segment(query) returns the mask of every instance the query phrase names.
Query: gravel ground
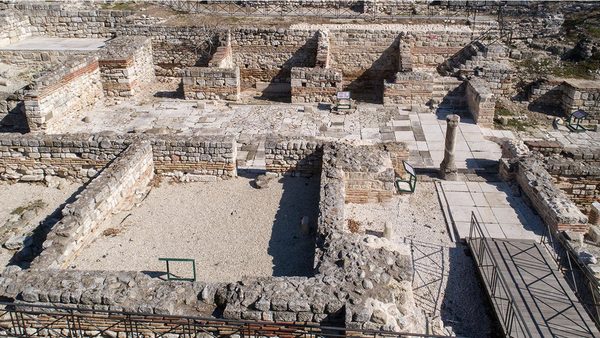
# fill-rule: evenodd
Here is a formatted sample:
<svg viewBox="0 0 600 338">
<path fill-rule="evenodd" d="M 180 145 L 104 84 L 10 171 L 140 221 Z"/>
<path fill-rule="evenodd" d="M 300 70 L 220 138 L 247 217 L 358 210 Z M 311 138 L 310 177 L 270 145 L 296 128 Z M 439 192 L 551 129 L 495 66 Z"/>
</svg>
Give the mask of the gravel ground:
<svg viewBox="0 0 600 338">
<path fill-rule="evenodd" d="M 4 182 L 0 184 L 0 201 L 0 226 L 5 226 L 8 220 L 17 215 L 13 214 L 19 209 L 22 209 L 34 201 L 41 200 L 45 206 L 39 209 L 23 228 L 23 232 L 16 235 L 24 235 L 31 230 L 63 204 L 65 203 L 70 196 L 76 192 L 80 185 L 75 183 L 61 183 L 60 188 L 53 188 L 47 187 L 41 184 L 29 184 L 25 183 L 9 184 Z M 5 266 L 12 257 L 15 252 L 2 247 L 0 249 L 0 265 Z"/>
<path fill-rule="evenodd" d="M 172 184 L 164 183 L 153 189 L 139 207 L 116 215 L 109 226 L 113 235 L 102 233 L 74 259 L 72 266 L 78 269 L 121 270 L 146 271 L 151 275 L 160 276 L 165 269 L 164 263 L 158 261 L 158 257 L 183 258 L 195 258 L 198 280 L 213 281 L 235 281 L 245 277 L 295 275 L 310 275 L 313 266 L 314 242 L 311 236 L 301 234 L 299 227 L 301 218 L 306 215 L 314 225 L 318 216 L 319 178 L 286 177 L 272 182 L 267 189 L 254 189 L 250 179 L 239 177 L 235 179 L 213 182 L 181 183 Z"/>
<path fill-rule="evenodd" d="M 473 259 L 467 255 L 468 251 L 464 245 L 453 243 L 449 237 L 447 227 L 433 182 L 419 182 L 415 193 L 395 196 L 391 202 L 376 204 L 346 204 L 346 218 L 360 222 L 361 231 L 382 236 L 385 222 L 392 225 L 394 242 L 411 244 L 413 255 L 414 272 L 413 289 L 417 303 L 431 317 L 440 319 L 457 334 L 473 337 L 489 336 L 494 329 L 491 314 L 483 287 L 479 282 Z"/>
</svg>

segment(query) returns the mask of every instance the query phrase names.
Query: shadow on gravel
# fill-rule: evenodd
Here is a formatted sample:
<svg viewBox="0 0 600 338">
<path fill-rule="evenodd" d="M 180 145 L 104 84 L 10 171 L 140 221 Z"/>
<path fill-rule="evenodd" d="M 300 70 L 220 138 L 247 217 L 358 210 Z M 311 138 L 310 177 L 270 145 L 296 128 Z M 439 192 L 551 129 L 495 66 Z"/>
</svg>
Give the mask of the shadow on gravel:
<svg viewBox="0 0 600 338">
<path fill-rule="evenodd" d="M 314 272 L 313 267 L 315 250 L 314 231 L 317 225 L 320 189 L 320 176 L 316 175 L 310 178 L 302 177 L 284 177 L 280 180 L 283 184 L 283 192 L 273 225 L 272 234 L 267 252 L 273 257 L 273 276 L 312 276 Z M 303 233 L 300 226 L 302 218 L 308 216 L 308 222 L 312 230 L 309 234 Z"/>
</svg>

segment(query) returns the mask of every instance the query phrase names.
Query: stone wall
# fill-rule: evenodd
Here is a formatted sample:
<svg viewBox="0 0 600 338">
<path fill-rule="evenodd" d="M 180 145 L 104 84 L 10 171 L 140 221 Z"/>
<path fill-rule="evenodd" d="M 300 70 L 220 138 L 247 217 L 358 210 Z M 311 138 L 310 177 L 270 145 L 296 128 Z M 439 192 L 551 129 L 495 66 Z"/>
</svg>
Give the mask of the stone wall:
<svg viewBox="0 0 600 338">
<path fill-rule="evenodd" d="M 62 209 L 62 219 L 54 225 L 43 244 L 43 251 L 32 263 L 32 268 L 54 269 L 64 267 L 78 250 L 98 235 L 103 224 L 111 215 L 133 205 L 134 201 L 149 191 L 147 187 L 154 174 L 154 166 L 151 143 L 147 141 L 135 141 L 107 167 L 88 183 L 83 191 L 74 202 L 67 205 Z"/>
<path fill-rule="evenodd" d="M 600 196 L 600 149 L 595 149 L 582 147 L 573 152 L 567 149 L 560 155 L 545 157 L 544 163 L 547 170 L 550 174 L 555 179 L 557 187 L 566 193 L 586 215 L 589 211 L 592 203 L 598 200 Z"/>
<path fill-rule="evenodd" d="M 579 109 L 586 111 L 589 115 L 589 123 L 600 123 L 600 86 L 597 81 L 572 79 L 566 79 L 562 85 L 562 93 L 563 91 L 562 104 L 563 110 L 566 117 L 570 116 L 570 114 Z"/>
<path fill-rule="evenodd" d="M 277 83 L 290 83 L 291 79 L 290 74 L 292 67 L 314 67 L 318 40 L 315 31 L 296 31 L 288 29 L 266 28 L 241 28 L 231 31 L 231 43 L 234 50 L 232 62 L 240 68 L 241 82 L 242 88 L 249 88 L 254 86 L 256 82 Z"/>
<path fill-rule="evenodd" d="M 383 102 L 385 104 L 418 105 L 423 105 L 427 103 L 432 99 L 434 86 L 432 74 L 424 72 L 398 72 L 395 78 L 391 83 L 386 81 L 384 85 Z"/>
<path fill-rule="evenodd" d="M 291 72 L 291 96 L 292 103 L 319 102 L 331 103 L 335 102 L 336 93 L 342 90 L 342 76 L 341 72 L 333 69 L 319 68 L 304 68 L 294 67 Z"/>
<path fill-rule="evenodd" d="M 62 64 L 66 60 L 73 58 L 77 58 L 88 57 L 94 54 L 97 51 L 87 51 L 83 50 L 79 51 L 73 50 L 28 50 L 8 49 L 0 50 L 0 62 L 23 66 L 40 68 L 41 67 L 47 68 Z"/>
<path fill-rule="evenodd" d="M 32 35 L 32 28 L 28 17 L 21 14 L 13 10 L 6 10 L 1 12 L 0 17 L 0 27 L 2 28 L 0 31 L 0 46 L 2 46 L 10 44 Z"/>
<path fill-rule="evenodd" d="M 295 139 L 272 136 L 268 136 L 265 142 L 266 171 L 271 172 L 293 174 L 316 174 L 321 172 L 323 142 L 308 138 L 299 139 Z"/>
<path fill-rule="evenodd" d="M 47 72 L 35 80 L 31 90 L 26 91 L 24 100 L 25 111 L 30 131 L 44 130 L 51 119 L 71 112 L 80 110 L 93 104 L 103 96 L 98 61 L 94 56 L 84 58 L 75 58 L 65 62 L 61 67 Z"/>
<path fill-rule="evenodd" d="M 0 138 L 0 180 L 32 182 L 48 180 L 47 176 L 56 176 L 72 180 L 85 181 L 94 176 L 135 140 L 140 138 L 148 140 L 152 145 L 154 165 L 158 174 L 166 174 L 180 176 L 205 176 L 232 177 L 237 175 L 235 163 L 236 153 L 233 137 L 215 136 L 206 137 L 198 136 L 149 136 L 143 135 L 138 137 L 118 136 L 105 136 L 78 134 L 60 135 L 47 135 L 29 134 L 25 135 L 3 134 Z"/>
<path fill-rule="evenodd" d="M 158 174 L 167 174 L 190 178 L 208 176 L 215 176 L 225 178 L 233 177 L 237 176 L 236 162 L 237 150 L 234 136 L 166 136 L 157 136 L 149 138 L 152 144 L 154 156 L 154 164 Z"/>
<path fill-rule="evenodd" d="M 146 37 L 132 37 L 124 36 L 115 38 L 107 43 L 104 49 L 101 50 L 99 57 L 99 62 L 102 87 L 106 96 L 119 96 L 123 97 L 132 96 L 143 91 L 144 86 L 154 81 L 154 65 L 153 61 L 151 39 Z"/>
<path fill-rule="evenodd" d="M 366 146 L 361 146 L 342 148 L 337 155 L 341 159 L 340 163 L 341 169 L 344 173 L 345 193 L 345 201 L 348 203 L 373 203 L 389 201 L 395 193 L 396 189 L 394 184 L 396 175 L 395 167 L 389 152 L 386 150 L 385 145 Z M 396 163 L 399 160 L 395 158 Z"/>
<path fill-rule="evenodd" d="M 527 157 L 520 160 L 517 166 L 515 178 L 521 189 L 545 223 L 554 231 L 558 231 L 569 230 L 577 232 L 586 232 L 588 228 L 587 218 L 579 209 L 568 197 L 568 196 L 555 185 L 551 176 L 546 170 L 542 161 L 533 157 Z"/>
<path fill-rule="evenodd" d="M 94 176 L 120 153 L 126 148 L 130 141 L 105 137 L 86 135 L 60 135 L 48 136 L 33 134 L 24 135 L 10 134 L 2 134 L 0 140 L 0 180 L 29 182 L 44 181 L 47 176 L 55 176 L 80 181 L 85 181 Z"/>
<path fill-rule="evenodd" d="M 61 265 L 62 253 L 75 251 L 82 236 L 75 232 L 80 226 L 69 222 L 96 209 L 95 201 L 114 200 L 110 197 L 111 187 L 120 185 L 104 181 L 130 176 L 130 168 L 141 163 L 151 165 L 149 143 L 131 147 L 91 182 L 74 204 L 65 208 L 65 216 L 52 230 L 43 246 L 45 250 L 34 262 L 34 268 L 22 271 L 14 268 L 7 269 L 0 280 L 0 297 L 26 305 L 30 303 L 57 304 L 79 308 L 165 314 L 210 315 L 221 312 L 223 318 L 307 323 L 329 323 L 355 329 L 381 329 L 407 332 L 424 333 L 426 325 L 424 317 L 415 304 L 412 294 L 410 252 L 408 247 L 391 243 L 387 239 L 349 232 L 344 217 L 345 189 L 344 168 L 353 171 L 371 164 L 355 162 L 355 159 L 371 159 L 372 149 L 342 144 L 325 144 L 323 150 L 323 169 L 321 175 L 320 215 L 316 232 L 315 276 L 311 277 L 280 277 L 249 279 L 234 283 L 207 284 L 202 282 L 180 283 L 153 279 L 141 273 L 61 270 L 47 268 Z M 126 191 L 131 192 L 147 184 L 152 170 L 143 166 L 134 171 L 139 174 L 128 182 Z M 100 191 L 106 191 L 102 198 L 98 197 Z M 78 223 L 93 224 L 83 219 Z"/>
<path fill-rule="evenodd" d="M 317 33 L 318 38 L 317 43 L 317 51 L 315 63 L 315 67 L 325 68 L 329 68 L 330 57 L 329 48 L 330 44 L 328 31 L 319 30 Z"/>
<path fill-rule="evenodd" d="M 25 116 L 23 90 L 20 90 L 14 93 L 0 93 L 0 132 L 28 132 L 28 124 Z"/>
<path fill-rule="evenodd" d="M 183 70 L 183 89 L 185 98 L 189 100 L 202 99 L 213 99 L 235 101 L 239 100 L 240 90 L 240 67 L 230 68 L 194 67 L 190 67 Z"/>
<path fill-rule="evenodd" d="M 467 81 L 466 89 L 466 100 L 469 113 L 473 116 L 475 123 L 481 126 L 488 127 L 492 127 L 495 111 L 495 100 L 493 94 L 481 79 L 475 78 Z"/>
</svg>

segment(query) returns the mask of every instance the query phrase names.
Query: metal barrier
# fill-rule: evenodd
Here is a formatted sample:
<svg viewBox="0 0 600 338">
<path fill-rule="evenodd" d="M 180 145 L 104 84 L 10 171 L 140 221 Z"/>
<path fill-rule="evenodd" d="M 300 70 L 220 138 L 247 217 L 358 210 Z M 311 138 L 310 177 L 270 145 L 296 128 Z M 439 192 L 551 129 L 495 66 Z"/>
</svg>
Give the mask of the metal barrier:
<svg viewBox="0 0 600 338">
<path fill-rule="evenodd" d="M 380 19 L 419 18 L 430 19 L 434 18 L 442 20 L 471 19 L 476 17 L 477 7 L 467 2 L 465 6 L 449 6 L 427 5 L 427 13 L 415 14 L 405 0 L 389 1 L 384 4 L 385 9 L 381 10 L 380 4 L 372 0 L 331 0 L 324 4 L 318 1 L 304 0 L 233 1 L 229 0 L 155 0 L 155 2 L 168 5 L 175 10 L 188 13 L 193 13 L 228 16 L 265 16 L 316 17 L 338 19 L 365 19 L 369 20 Z"/>
<path fill-rule="evenodd" d="M 557 233 L 555 237 L 547 226 L 546 231 L 540 242 L 544 245 L 555 261 L 559 270 L 561 270 L 575 294 L 594 322 L 597 328 L 600 329 L 600 293 L 600 284 L 593 274 L 579 259 L 576 255 L 574 249 L 562 233 Z"/>
<path fill-rule="evenodd" d="M 505 333 L 506 337 L 533 337 L 525 324 L 525 320 L 517 307 L 514 303 L 516 299 L 512 294 L 508 285 L 501 273 L 498 272 L 498 263 L 488 246 L 489 244 L 477 219 L 473 211 L 472 214 L 468 242 L 477 266 L 483 280 L 493 306 L 497 309 L 496 313 Z"/>
<path fill-rule="evenodd" d="M 218 337 L 235 335 L 242 337 L 347 337 L 416 337 L 443 338 L 448 336 L 368 330 L 350 330 L 345 328 L 313 325 L 303 325 L 291 323 L 231 320 L 185 316 L 157 315 L 111 311 L 76 309 L 63 307 L 8 303 L 0 302 L 0 337 L 105 337 L 109 336 L 144 337 Z"/>
</svg>

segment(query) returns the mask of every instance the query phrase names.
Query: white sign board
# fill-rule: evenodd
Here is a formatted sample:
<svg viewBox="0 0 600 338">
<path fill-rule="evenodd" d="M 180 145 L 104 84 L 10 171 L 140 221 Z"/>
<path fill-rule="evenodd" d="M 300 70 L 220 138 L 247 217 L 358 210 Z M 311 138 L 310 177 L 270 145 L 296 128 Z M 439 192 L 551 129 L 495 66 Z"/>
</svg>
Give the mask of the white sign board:
<svg viewBox="0 0 600 338">
<path fill-rule="evenodd" d="M 337 92 L 337 99 L 350 99 L 350 92 L 346 91 L 344 92 Z"/>
</svg>

